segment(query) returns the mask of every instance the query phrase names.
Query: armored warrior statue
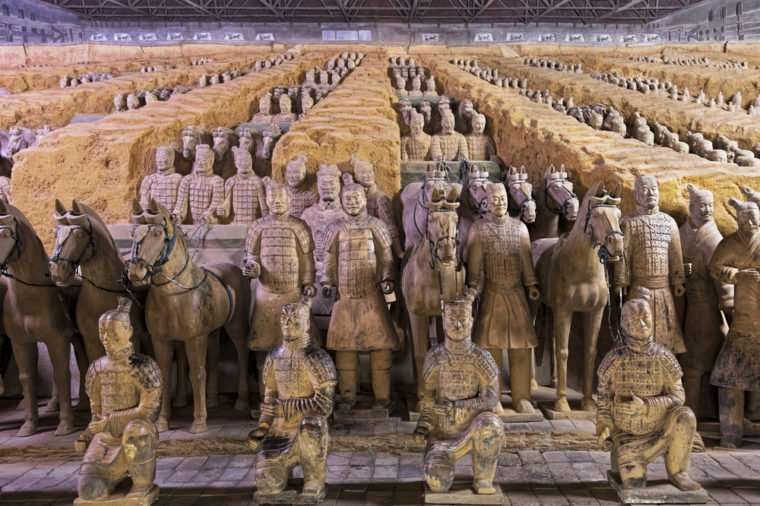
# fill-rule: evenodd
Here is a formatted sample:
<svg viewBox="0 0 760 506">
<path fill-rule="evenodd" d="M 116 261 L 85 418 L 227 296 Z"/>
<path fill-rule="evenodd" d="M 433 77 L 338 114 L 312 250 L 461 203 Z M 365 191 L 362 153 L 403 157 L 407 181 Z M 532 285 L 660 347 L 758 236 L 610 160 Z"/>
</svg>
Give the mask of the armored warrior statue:
<svg viewBox="0 0 760 506">
<path fill-rule="evenodd" d="M 213 131 L 213 150 L 215 154 L 215 158 L 213 171 L 217 175 L 221 177 L 225 180 L 233 176 L 236 171 L 234 159 L 233 155 L 230 149 L 232 145 L 232 140 L 233 132 L 229 128 L 219 127 Z"/>
<path fill-rule="evenodd" d="M 514 410 L 520 413 L 533 413 L 534 409 L 530 402 L 532 350 L 538 343 L 531 319 L 526 293 L 533 301 L 539 298 L 538 280 L 532 264 L 530 240 L 527 228 L 523 222 L 509 216 L 506 188 L 500 183 L 486 183 L 488 216 L 473 222 L 468 233 L 466 248 L 468 292 L 473 295 L 481 291 L 480 311 L 474 334 L 475 343 L 491 352 L 501 372 L 501 350 L 509 350 L 510 384 Z"/>
<path fill-rule="evenodd" d="M 299 116 L 299 120 L 304 118 L 308 114 L 309 110 L 313 107 L 315 103 L 313 99 L 309 90 L 304 88 L 301 92 L 301 99 L 300 101 L 301 113 Z"/>
<path fill-rule="evenodd" d="M 140 187 L 140 202 L 142 207 L 147 207 L 152 199 L 167 209 L 174 209 L 182 176 L 176 173 L 174 168 L 175 152 L 174 148 L 169 146 L 162 146 L 157 148 L 155 156 L 156 172 L 144 178 Z"/>
<path fill-rule="evenodd" d="M 235 224 L 251 224 L 257 219 L 267 214 L 266 198 L 262 181 L 253 170 L 251 153 L 243 147 L 233 147 L 232 150 L 237 170 L 237 174 L 226 181 L 224 189 L 225 197 L 224 206 L 226 218 L 232 217 L 231 221 Z"/>
<path fill-rule="evenodd" d="M 649 302 L 639 298 L 628 300 L 622 308 L 621 325 L 625 344 L 610 351 L 603 360 L 598 370 L 599 381 L 598 390 L 597 433 L 601 442 L 612 439 L 610 478 L 616 488 L 622 489 L 623 494 L 633 494 L 646 487 L 647 465 L 659 456 L 665 455 L 665 465 L 669 480 L 681 491 L 698 491 L 702 488 L 688 476 L 689 458 L 696 431 L 696 418 L 690 408 L 684 406 L 684 390 L 681 380 L 682 372 L 677 360 L 667 347 L 653 341 L 654 319 Z M 638 292 L 646 298 L 647 289 Z"/>
<path fill-rule="evenodd" d="M 472 119 L 472 133 L 466 137 L 469 155 L 471 160 L 497 160 L 498 158 L 495 145 L 491 137 L 484 133 L 486 125 L 486 117 L 482 114 L 476 113 Z"/>
<path fill-rule="evenodd" d="M 255 156 L 254 168 L 256 173 L 261 177 L 271 176 L 271 161 L 272 151 L 277 140 L 283 133 L 277 125 L 272 124 L 262 131 L 262 138 L 261 142 L 257 144 Z"/>
<path fill-rule="evenodd" d="M 279 125 L 288 125 L 297 119 L 295 114 L 292 111 L 292 102 L 290 97 L 287 93 L 283 93 L 279 98 L 279 106 L 280 112 L 273 117 L 273 122 Z"/>
<path fill-rule="evenodd" d="M 224 180 L 213 172 L 214 153 L 208 145 L 202 144 L 196 147 L 195 161 L 192 174 L 183 177 L 180 184 L 176 205 L 173 214 L 177 219 L 179 223 L 200 223 L 213 224 L 218 222 L 218 216 L 224 214 Z"/>
<path fill-rule="evenodd" d="M 336 165 L 321 165 L 317 173 L 317 188 L 319 195 L 319 202 L 309 207 L 302 213 L 301 218 L 309 226 L 314 242 L 314 257 L 317 279 L 321 279 L 324 272 L 325 243 L 329 228 L 335 223 L 348 217 L 340 204 L 341 182 L 341 173 Z M 322 296 L 321 291 L 319 291 L 312 302 L 312 310 L 315 315 L 329 315 L 332 311 L 333 301 Z"/>
<path fill-rule="evenodd" d="M 309 337 L 310 313 L 308 304 L 290 303 L 283 306 L 280 315 L 280 326 L 284 341 L 268 354 L 263 369 L 264 395 L 258 427 L 249 434 L 250 445 L 260 449 L 256 470 L 256 499 L 261 503 L 267 503 L 265 498 L 282 494 L 286 487 L 290 472 L 297 464 L 302 467 L 304 479 L 303 496 L 316 503 L 324 499 L 329 441 L 329 428 L 328 419 L 333 409 L 336 380 L 336 370 L 331 358 L 326 351 L 315 346 Z"/>
<path fill-rule="evenodd" d="M 259 98 L 258 105 L 258 112 L 252 117 L 251 122 L 258 125 L 267 125 L 272 122 L 271 106 L 272 96 L 269 92 Z"/>
<path fill-rule="evenodd" d="M 733 307 L 733 317 L 728 335 L 719 354 L 711 376 L 711 383 L 719 388 L 719 400 L 721 435 L 721 447 L 739 447 L 743 438 L 744 396 L 745 391 L 760 392 L 760 318 L 757 311 L 760 303 L 760 210 L 754 201 L 742 202 L 732 198 L 729 202 L 737 211 L 738 232 L 724 238 L 717 247 L 710 261 L 710 274 L 717 280 L 734 286 L 735 292 Z"/>
<path fill-rule="evenodd" d="M 184 128 L 181 133 L 182 147 L 175 161 L 176 172 L 182 176 L 189 175 L 192 171 L 195 160 L 196 147 L 200 144 L 202 133 L 198 127 L 190 126 Z"/>
<path fill-rule="evenodd" d="M 689 217 L 680 229 L 680 237 L 683 248 L 686 282 L 686 304 L 684 330 L 684 335 L 687 351 L 681 358 L 681 363 L 684 369 L 684 379 L 686 395 L 686 405 L 698 414 L 702 397 L 702 380 L 704 375 L 711 371 L 724 340 L 724 334 L 721 329 L 724 321 L 720 311 L 733 303 L 733 286 L 713 279 L 709 272 L 709 262 L 716 248 L 723 238 L 715 223 L 713 215 L 714 199 L 712 192 L 700 189 L 689 184 Z"/>
<path fill-rule="evenodd" d="M 408 93 L 408 97 L 413 99 L 420 98 L 424 95 L 421 89 L 422 82 L 419 74 L 411 79 L 411 85 L 412 89 Z"/>
<path fill-rule="evenodd" d="M 367 206 L 367 213 L 371 216 L 378 218 L 385 224 L 391 237 L 393 252 L 397 258 L 402 258 L 404 253 L 401 243 L 398 228 L 396 224 L 392 206 L 391 198 L 386 194 L 379 190 L 376 183 L 374 166 L 371 162 L 359 159 L 354 155 L 351 160 L 354 171 L 354 177 L 357 183 L 364 187 L 366 192 Z"/>
<path fill-rule="evenodd" d="M 472 120 L 477 113 L 471 100 L 465 99 L 460 102 L 457 108 L 457 111 L 455 125 L 455 130 L 464 134 L 470 134 L 472 127 Z"/>
<path fill-rule="evenodd" d="M 400 73 L 395 76 L 395 87 L 396 87 L 395 91 L 397 96 L 402 97 L 408 97 L 408 92 L 406 88 L 407 81 Z"/>
<path fill-rule="evenodd" d="M 438 96 L 435 79 L 432 73 L 425 81 L 425 87 L 426 89 L 424 93 L 424 97 L 429 98 L 436 97 Z"/>
<path fill-rule="evenodd" d="M 255 142 L 252 134 L 250 130 L 246 128 L 240 134 L 238 138 L 238 147 L 239 147 L 247 151 L 253 156 L 255 153 Z"/>
<path fill-rule="evenodd" d="M 624 260 L 615 264 L 614 284 L 616 288 L 628 291 L 628 297 L 636 298 L 640 289 L 645 288 L 650 291 L 654 326 L 655 341 L 665 346 L 675 354 L 684 353 L 686 349 L 676 313 L 671 286 L 673 286 L 675 295 L 680 297 L 685 293 L 683 259 L 679 232 L 675 220 L 659 210 L 659 188 L 657 180 L 654 176 L 637 176 L 635 183 L 636 215 L 623 220 L 621 224 L 624 235 Z"/>
<path fill-rule="evenodd" d="M 120 297 L 118 308 L 106 312 L 99 319 L 100 339 L 107 354 L 91 364 L 86 375 L 86 388 L 91 404 L 92 420 L 76 445 L 83 446 L 91 436 L 81 467 L 78 488 L 79 497 L 74 504 L 87 505 L 102 504 L 125 477 L 131 477 L 132 484 L 123 504 L 150 505 L 156 500 L 159 491 L 154 484 L 158 435 L 155 423 L 158 418 L 161 400 L 162 378 L 157 363 L 150 357 L 135 353 L 132 343 L 132 327 L 130 321 L 130 300 Z"/>
<path fill-rule="evenodd" d="M 415 112 L 412 108 L 412 115 L 410 121 L 410 136 L 402 136 L 401 145 L 401 157 L 402 161 L 423 161 L 429 159 L 431 143 L 431 136 L 424 132 L 425 121 L 423 115 Z"/>
<path fill-rule="evenodd" d="M 497 491 L 493 482 L 499 454 L 503 443 L 504 431 L 502 422 L 496 413 L 499 406 L 499 383 L 497 367 L 489 353 L 471 342 L 471 333 L 473 321 L 471 301 L 463 299 L 443 303 L 443 319 L 445 342 L 431 349 L 426 355 L 420 386 L 420 417 L 414 433 L 427 438 L 424 462 L 424 475 L 428 488 L 434 493 L 447 492 L 454 482 L 456 461 L 468 454 L 472 455 L 473 487 L 476 494 L 493 494 Z"/>
<path fill-rule="evenodd" d="M 321 281 L 325 297 L 331 297 L 337 282 L 338 299 L 334 306 L 327 336 L 327 348 L 336 351 L 336 362 L 339 380 L 339 403 L 347 410 L 355 404 L 358 378 L 358 352 L 370 352 L 371 378 L 376 407 L 385 408 L 390 404 L 390 383 L 391 351 L 398 348 L 398 339 L 383 294 L 391 294 L 395 287 L 392 279 L 393 263 L 390 234 L 381 220 L 367 214 L 365 189 L 360 185 L 353 183 L 344 186 L 341 196 L 342 205 L 349 217 L 334 224 L 329 230 L 325 248 L 324 274 Z"/>
<path fill-rule="evenodd" d="M 441 113 L 441 129 L 440 133 L 432 137 L 430 149 L 430 157 L 432 160 L 455 161 L 465 160 L 470 158 L 466 139 L 462 134 L 454 130 L 455 121 L 453 113 L 449 109 L 444 109 Z"/>
<path fill-rule="evenodd" d="M 302 154 L 287 163 L 285 172 L 285 176 L 290 194 L 290 215 L 294 217 L 300 217 L 304 210 L 317 202 L 319 198 L 318 192 L 308 184 L 306 166 L 307 156 Z"/>
<path fill-rule="evenodd" d="M 279 345 L 282 339 L 279 327 L 279 317 L 280 309 L 284 304 L 297 302 L 303 294 L 310 297 L 315 294 L 314 277 L 313 243 L 308 227 L 303 221 L 288 214 L 290 199 L 289 193 L 285 187 L 275 182 L 269 182 L 266 193 L 266 202 L 269 209 L 268 215 L 255 221 L 248 230 L 242 269 L 245 276 L 259 279 L 255 291 L 255 306 L 251 328 L 252 334 L 251 349 L 258 351 L 268 351 Z"/>
</svg>

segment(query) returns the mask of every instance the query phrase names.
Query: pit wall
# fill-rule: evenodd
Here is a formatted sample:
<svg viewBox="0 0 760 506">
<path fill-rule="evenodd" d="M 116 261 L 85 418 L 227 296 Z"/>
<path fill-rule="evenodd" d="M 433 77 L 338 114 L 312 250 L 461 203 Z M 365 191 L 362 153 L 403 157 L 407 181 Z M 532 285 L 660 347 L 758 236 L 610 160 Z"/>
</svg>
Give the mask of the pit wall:
<svg viewBox="0 0 760 506">
<path fill-rule="evenodd" d="M 635 140 L 622 138 L 616 133 L 596 130 L 542 104 L 535 103 L 511 90 L 496 87 L 459 69 L 442 58 L 425 57 L 422 62 L 434 72 L 447 94 L 473 100 L 475 107 L 489 118 L 500 158 L 510 165 L 527 167 L 533 181 L 540 181 L 547 166 L 565 164 L 581 194 L 595 182 L 604 181 L 613 187 L 619 187 L 623 198 L 623 213 L 632 213 L 634 206 L 633 189 L 636 174 L 656 175 L 661 185 L 661 208 L 672 215 L 681 223 L 685 220 L 687 211 L 687 182 L 712 190 L 716 199 L 716 220 L 724 233 L 732 231 L 735 225 L 726 205 L 728 197 L 740 197 L 739 185 L 760 188 L 760 172 L 731 165 L 712 162 L 692 156 L 682 156 L 668 149 L 649 147 Z"/>
<path fill-rule="evenodd" d="M 374 163 L 377 183 L 380 189 L 388 193 L 395 193 L 400 190 L 400 133 L 392 103 L 395 97 L 387 75 L 387 56 L 382 53 L 367 55 L 360 65 L 351 72 L 338 87 L 322 100 L 301 120 L 293 124 L 288 132 L 279 140 L 274 149 L 272 159 L 272 172 L 275 179 L 284 182 L 284 169 L 288 161 L 302 153 L 308 156 L 307 168 L 311 179 L 321 163 L 337 164 L 342 171 L 351 170 L 350 160 L 352 155 Z"/>
<path fill-rule="evenodd" d="M 16 157 L 12 181 L 14 204 L 26 214 L 47 246 L 52 246 L 53 234 L 52 214 L 55 197 L 67 202 L 76 197 L 95 209 L 107 223 L 124 223 L 129 221 L 131 206 L 143 177 L 152 171 L 155 149 L 159 146 L 179 142 L 183 127 L 194 125 L 210 130 L 218 126 L 232 127 L 249 119 L 254 105 L 260 96 L 276 85 L 294 85 L 300 82 L 306 69 L 325 62 L 332 54 L 309 53 L 278 66 L 211 87 L 198 89 L 166 102 L 158 102 L 137 110 L 112 115 L 95 123 L 75 124 L 46 136 L 37 146 L 20 152 Z"/>
<path fill-rule="evenodd" d="M 740 113 L 708 108 L 701 104 L 675 101 L 663 96 L 651 94 L 646 95 L 634 90 L 628 90 L 594 79 L 587 74 L 579 74 L 562 72 L 515 63 L 505 63 L 504 60 L 492 59 L 483 62 L 495 67 L 506 76 L 513 77 L 527 78 L 529 87 L 536 90 L 549 90 L 555 98 L 572 97 L 577 105 L 590 105 L 601 103 L 615 107 L 627 118 L 637 111 L 648 119 L 657 121 L 677 132 L 684 138 L 689 130 L 702 132 L 711 139 L 721 134 L 738 141 L 742 148 L 750 149 L 760 142 L 760 125 L 755 117 Z M 691 94 L 695 94 L 696 90 L 690 89 Z M 694 68 L 695 74 L 701 71 Z"/>
<path fill-rule="evenodd" d="M 142 64 L 138 62 L 123 62 L 111 64 L 97 64 L 60 66 L 30 70 L 0 70 L 0 87 L 12 93 L 43 90 L 53 88 L 59 88 L 59 81 L 62 76 L 67 75 L 72 76 L 92 72 L 119 74 L 139 71 Z"/>
<path fill-rule="evenodd" d="M 3 106 L 0 110 L 0 129 L 6 129 L 17 124 L 27 127 L 37 128 L 45 125 L 60 127 L 67 125 L 76 114 L 108 114 L 114 111 L 113 98 L 118 93 L 128 93 L 140 90 L 166 86 L 196 86 L 201 75 L 211 72 L 220 72 L 234 68 L 247 67 L 255 58 L 242 56 L 223 63 L 212 63 L 198 66 L 182 65 L 176 68 L 158 72 L 144 73 L 134 73 L 109 80 L 83 84 L 75 88 L 51 89 L 15 94 L 1 98 Z"/>
</svg>

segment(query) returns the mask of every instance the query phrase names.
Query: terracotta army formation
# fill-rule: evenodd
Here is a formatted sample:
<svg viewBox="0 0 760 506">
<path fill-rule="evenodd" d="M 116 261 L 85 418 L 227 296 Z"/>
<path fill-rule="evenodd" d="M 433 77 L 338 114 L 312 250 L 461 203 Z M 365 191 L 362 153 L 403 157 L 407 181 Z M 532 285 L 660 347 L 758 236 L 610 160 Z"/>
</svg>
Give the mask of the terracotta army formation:
<svg viewBox="0 0 760 506">
<path fill-rule="evenodd" d="M 486 122 L 486 116 L 477 112 L 472 119 L 472 133 L 466 137 L 468 147 L 469 159 L 474 160 L 498 160 L 498 157 L 494 142 L 491 137 L 485 134 Z"/>
<path fill-rule="evenodd" d="M 140 188 L 140 202 L 143 207 L 147 207 L 152 199 L 163 206 L 168 209 L 174 209 L 176 203 L 182 176 L 175 171 L 174 165 L 176 153 L 173 147 L 169 146 L 162 146 L 157 148 L 155 158 L 156 172 L 145 177 L 142 182 Z"/>
<path fill-rule="evenodd" d="M 499 406 L 499 371 L 490 354 L 472 342 L 471 333 L 473 324 L 472 305 L 468 299 L 457 299 L 443 304 L 444 343 L 433 348 L 426 355 L 419 388 L 421 412 L 414 434 L 427 439 L 424 461 L 424 476 L 427 487 L 426 494 L 443 494 L 450 491 L 454 482 L 456 461 L 469 454 L 472 456 L 473 487 L 475 494 L 492 495 L 500 492 L 494 480 L 498 458 L 503 443 L 504 431 L 503 423 L 497 414 Z M 455 500 L 445 501 L 435 501 L 464 504 Z"/>
<path fill-rule="evenodd" d="M 218 223 L 219 216 L 224 215 L 224 180 L 213 172 L 214 158 L 214 152 L 208 145 L 199 144 L 196 148 L 193 172 L 189 175 L 183 177 L 179 188 L 177 200 L 173 213 L 179 223 L 196 223 L 213 224 Z"/>
<path fill-rule="evenodd" d="M 607 354 L 599 367 L 597 433 L 601 442 L 611 439 L 611 470 L 607 476 L 624 503 L 705 503 L 708 498 L 701 486 L 689 477 L 690 453 L 696 433 L 696 418 L 691 409 L 684 406 L 685 396 L 681 378 L 682 371 L 674 355 L 666 346 L 656 343 L 654 339 L 655 322 L 649 301 L 644 298 L 632 298 L 624 304 L 621 316 L 621 328 L 625 343 Z M 675 489 L 653 491 L 653 496 L 647 496 L 647 467 L 654 459 L 664 455 L 668 478 Z M 648 297 L 650 293 L 645 289 L 639 292 L 640 297 Z"/>
<path fill-rule="evenodd" d="M 110 504 L 112 499 L 119 499 L 113 503 L 128 506 L 148 506 L 157 500 L 158 488 L 154 483 L 156 470 L 156 453 L 158 445 L 158 433 L 155 423 L 159 415 L 162 387 L 161 373 L 156 362 L 150 357 L 135 353 L 132 341 L 132 326 L 130 320 L 130 299 L 120 298 L 118 307 L 103 314 L 99 321 L 100 336 L 106 355 L 92 363 L 86 375 L 86 388 L 91 403 L 92 419 L 77 444 L 87 447 L 80 473 L 78 488 L 79 498 L 73 503 L 80 506 Z M 115 488 L 128 476 L 131 480 L 131 486 L 125 495 L 115 496 Z"/>
<path fill-rule="evenodd" d="M 454 130 L 455 124 L 454 114 L 449 110 L 444 110 L 441 114 L 441 132 L 431 137 L 430 156 L 431 160 L 454 161 L 466 160 L 470 158 L 466 139 L 462 134 Z"/>
<path fill-rule="evenodd" d="M 316 203 L 319 199 L 318 192 L 308 182 L 306 165 L 308 159 L 306 155 L 301 155 L 287 162 L 285 173 L 285 178 L 287 182 L 287 187 L 290 194 L 290 215 L 296 217 L 300 217 L 304 210 Z"/>
<path fill-rule="evenodd" d="M 354 183 L 343 186 L 341 194 L 341 203 L 349 218 L 334 223 L 329 231 L 325 251 L 324 272 L 321 281 L 324 297 L 333 297 L 336 284 L 338 298 L 334 305 L 327 334 L 327 349 L 336 351 L 336 362 L 339 384 L 339 409 L 348 410 L 357 403 L 358 352 L 370 352 L 371 379 L 375 408 L 386 408 L 390 405 L 391 353 L 398 348 L 398 339 L 383 295 L 394 292 L 392 240 L 386 226 L 380 219 L 367 215 L 365 190 L 361 185 Z"/>
<path fill-rule="evenodd" d="M 728 335 L 715 363 L 711 377 L 711 383 L 719 388 L 721 446 L 731 448 L 740 446 L 744 430 L 745 392 L 760 392 L 760 334 L 757 309 L 760 298 L 760 264 L 758 252 L 760 241 L 760 210 L 755 200 L 742 202 L 732 198 L 729 202 L 736 211 L 738 230 L 721 241 L 713 253 L 709 266 L 709 271 L 713 278 L 723 283 L 734 286 L 734 302 L 726 305 L 732 309 L 732 320 Z M 745 194 L 752 195 L 751 190 L 745 190 Z"/>
<path fill-rule="evenodd" d="M 401 144 L 401 161 L 421 161 L 428 160 L 430 156 L 431 136 L 424 132 L 425 120 L 423 115 L 412 110 L 412 114 L 409 126 L 410 130 L 410 135 L 402 137 Z"/>
<path fill-rule="evenodd" d="M 230 219 L 233 224 L 250 224 L 268 213 L 265 191 L 262 179 L 253 172 L 253 161 L 250 151 L 244 147 L 231 147 L 237 172 L 235 175 L 225 181 L 224 190 L 225 197 L 224 204 L 224 217 Z"/>
<path fill-rule="evenodd" d="M 665 346 L 675 354 L 684 353 L 686 349 L 681 328 L 677 317 L 673 295 L 679 297 L 685 294 L 685 281 L 682 250 L 678 226 L 673 218 L 659 210 L 659 186 L 655 176 L 637 176 L 635 184 L 636 215 L 623 219 L 621 224 L 624 237 L 624 260 L 615 265 L 615 287 L 624 291 L 630 299 L 638 297 L 638 292 L 644 289 L 650 291 L 654 325 L 654 335 L 656 342 Z"/>
<path fill-rule="evenodd" d="M 507 192 L 502 183 L 490 183 L 486 185 L 488 215 L 483 219 L 475 221 L 470 227 L 466 245 L 467 273 L 467 285 L 471 296 L 480 295 L 480 310 L 474 333 L 474 343 L 490 351 L 502 372 L 502 350 L 508 350 L 511 392 L 513 408 L 517 413 L 531 414 L 535 411 L 530 401 L 532 349 L 538 344 L 527 299 L 538 300 L 539 296 L 538 281 L 533 268 L 528 230 L 524 223 L 508 214 Z"/>
<path fill-rule="evenodd" d="M 308 303 L 289 303 L 282 306 L 280 324 L 283 341 L 268 354 L 263 367 L 264 396 L 257 428 L 249 434 L 249 445 L 259 450 L 256 470 L 257 504 L 278 503 L 318 503 L 326 496 L 327 457 L 329 446 L 329 418 L 332 412 L 337 378 L 335 367 L 328 353 L 314 344 L 310 337 L 310 311 Z M 303 469 L 304 483 L 301 497 L 296 498 L 292 491 L 285 492 L 290 472 L 297 464 Z"/>
</svg>

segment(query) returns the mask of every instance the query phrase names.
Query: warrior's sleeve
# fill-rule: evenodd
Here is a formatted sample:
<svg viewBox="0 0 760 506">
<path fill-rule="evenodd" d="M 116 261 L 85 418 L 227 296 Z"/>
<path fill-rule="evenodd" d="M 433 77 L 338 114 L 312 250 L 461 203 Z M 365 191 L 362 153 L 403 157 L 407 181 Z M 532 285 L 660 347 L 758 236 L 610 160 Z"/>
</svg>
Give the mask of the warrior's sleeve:
<svg viewBox="0 0 760 506">
<path fill-rule="evenodd" d="M 482 287 L 484 265 L 483 267 L 483 250 L 480 238 L 480 228 L 477 221 L 470 227 L 465 248 L 465 257 L 467 261 L 466 277 L 468 287 L 472 290 L 480 291 Z"/>
<path fill-rule="evenodd" d="M 178 192 L 177 200 L 173 214 L 177 216 L 181 224 L 185 219 L 186 218 L 189 201 L 190 179 L 191 176 L 184 176 L 181 181 Z"/>
<path fill-rule="evenodd" d="M 685 273 L 683 261 L 683 252 L 680 238 L 680 234 L 676 222 L 670 217 L 671 227 L 671 239 L 669 243 L 669 272 L 671 285 L 683 285 L 685 282 Z"/>
<path fill-rule="evenodd" d="M 278 393 L 276 379 L 274 373 L 274 367 L 270 352 L 266 358 L 262 373 L 262 380 L 264 384 L 264 398 L 261 404 L 261 409 L 259 421 L 259 425 L 271 426 L 272 423 L 277 415 L 278 397 Z"/>
<path fill-rule="evenodd" d="M 309 354 L 307 363 L 309 368 L 307 372 L 312 384 L 315 393 L 309 401 L 310 407 L 309 411 L 317 412 L 324 416 L 328 416 L 332 413 L 335 393 L 335 389 L 337 382 L 337 373 L 334 365 L 328 353 L 322 349 L 317 349 Z"/>
<path fill-rule="evenodd" d="M 401 142 L 401 161 L 408 161 L 409 159 L 408 148 L 408 144 L 409 140 L 408 137 L 402 137 Z"/>
<path fill-rule="evenodd" d="M 597 392 L 597 425 L 605 424 L 609 426 L 613 426 L 612 415 L 612 399 L 613 395 L 611 381 L 615 359 L 618 355 L 617 349 L 612 349 L 604 358 L 599 367 L 598 372 L 599 381 Z"/>
<path fill-rule="evenodd" d="M 739 269 L 731 265 L 736 259 L 732 239 L 729 237 L 723 240 L 717 247 L 714 252 L 710 261 L 709 270 L 712 277 L 720 282 L 732 285 L 736 284 L 736 275 L 739 271 Z"/>
<path fill-rule="evenodd" d="M 422 382 L 421 380 L 418 394 L 419 400 L 420 416 L 417 425 L 429 432 L 433 430 L 435 426 L 435 416 L 433 410 L 437 388 L 436 381 L 438 377 L 438 361 L 435 351 L 430 351 L 426 356 L 424 361 Z"/>
<path fill-rule="evenodd" d="M 533 265 L 530 239 L 527 227 L 520 221 L 520 256 L 522 268 L 522 275 L 523 285 L 526 287 L 534 286 L 538 285 L 538 280 Z"/>
<path fill-rule="evenodd" d="M 222 205 L 223 211 L 219 216 L 227 218 L 232 214 L 232 202 L 233 198 L 234 184 L 237 178 L 234 176 L 225 181 L 224 186 L 224 200 Z"/>
<path fill-rule="evenodd" d="M 459 408 L 479 410 L 490 410 L 496 408 L 499 398 L 499 375 L 497 366 L 492 356 L 484 350 L 478 349 L 475 353 L 475 359 L 477 363 L 477 375 L 479 383 L 478 394 L 474 398 L 455 401 L 455 406 Z"/>
<path fill-rule="evenodd" d="M 644 400 L 649 407 L 650 413 L 658 416 L 662 416 L 673 408 L 683 406 L 685 402 L 685 393 L 682 381 L 682 370 L 675 356 L 668 350 L 661 346 L 661 351 L 658 359 L 663 362 L 664 372 L 664 381 L 663 390 L 661 395 L 649 397 Z"/>
<path fill-rule="evenodd" d="M 149 205 L 150 201 L 150 194 L 153 183 L 155 179 L 153 175 L 149 175 L 143 179 L 140 187 L 139 194 L 140 204 L 144 209 Z"/>
<path fill-rule="evenodd" d="M 498 153 L 496 149 L 495 144 L 492 138 L 489 135 L 487 138 L 487 145 L 486 156 L 488 160 L 494 161 L 498 161 Z"/>
<path fill-rule="evenodd" d="M 378 265 L 380 272 L 380 281 L 393 279 L 394 258 L 392 252 L 392 243 L 390 234 L 387 226 L 379 219 L 375 219 L 373 227 L 373 238 L 375 245 L 375 250 L 377 255 Z"/>
<path fill-rule="evenodd" d="M 432 137 L 429 152 L 430 156 L 430 160 L 434 161 L 438 161 L 443 159 L 443 155 L 442 150 L 440 144 L 440 137 L 436 135 Z"/>
<path fill-rule="evenodd" d="M 395 219 L 390 198 L 387 195 L 381 194 L 377 200 L 377 206 L 378 218 L 386 225 L 392 242 L 394 243 L 400 240 L 399 235 L 398 227 L 396 226 Z"/>
<path fill-rule="evenodd" d="M 213 177 L 213 182 L 212 201 L 209 210 L 211 215 L 223 215 L 224 211 L 224 196 L 225 198 L 224 180 L 219 176 Z"/>
<path fill-rule="evenodd" d="M 102 408 L 100 386 L 97 369 L 97 361 L 91 364 L 86 374 L 85 383 L 85 390 L 90 400 L 92 417 L 98 416 L 102 416 Z"/>
<path fill-rule="evenodd" d="M 140 392 L 139 404 L 132 408 L 116 411 L 110 414 L 108 420 L 109 431 L 113 434 L 121 434 L 129 422 L 138 419 L 156 420 L 160 411 L 162 387 L 161 373 L 157 364 L 153 359 L 144 355 L 135 354 L 130 359 L 132 377 Z"/>
<path fill-rule="evenodd" d="M 301 279 L 301 286 L 314 284 L 315 276 L 315 267 L 313 254 L 314 246 L 313 240 L 308 225 L 300 219 L 293 218 L 295 224 L 293 230 L 296 235 Z"/>
<path fill-rule="evenodd" d="M 260 254 L 261 240 L 261 227 L 258 222 L 255 222 L 250 225 L 247 233 L 245 247 L 245 256 L 253 259 L 258 263 L 260 262 L 259 258 Z"/>
<path fill-rule="evenodd" d="M 469 160 L 470 158 L 469 152 L 469 148 L 465 137 L 461 134 L 457 137 L 459 138 L 458 143 L 459 144 L 458 151 L 458 161 L 465 160 Z"/>
<path fill-rule="evenodd" d="M 628 220 L 623 220 L 621 223 L 621 228 L 624 236 L 623 239 L 623 254 L 619 261 L 614 263 L 613 278 L 615 288 L 616 287 L 628 287 L 630 284 L 630 275 L 629 266 L 631 245 L 630 244 L 630 233 Z"/>
<path fill-rule="evenodd" d="M 269 214 L 268 206 L 266 202 L 266 196 L 265 189 L 263 183 L 259 177 L 256 185 L 257 197 L 259 202 L 260 212 L 261 217 L 265 216 Z"/>
<path fill-rule="evenodd" d="M 340 229 L 340 221 L 330 225 L 325 240 L 323 267 L 323 275 L 320 284 L 328 286 L 333 286 L 337 283 L 338 257 L 338 248 Z"/>
</svg>

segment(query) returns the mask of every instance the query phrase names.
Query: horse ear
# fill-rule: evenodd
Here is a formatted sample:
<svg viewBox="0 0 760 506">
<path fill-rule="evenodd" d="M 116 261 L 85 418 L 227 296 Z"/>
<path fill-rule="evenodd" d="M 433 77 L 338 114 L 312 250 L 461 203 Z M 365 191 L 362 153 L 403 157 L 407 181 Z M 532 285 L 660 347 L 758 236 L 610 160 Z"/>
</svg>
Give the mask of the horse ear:
<svg viewBox="0 0 760 506">
<path fill-rule="evenodd" d="M 145 210 L 152 214 L 158 214 L 159 212 L 159 205 L 154 198 L 151 198 L 148 205 L 148 208 Z"/>
<path fill-rule="evenodd" d="M 55 214 L 60 216 L 64 216 L 67 212 L 67 211 L 64 205 L 60 200 L 56 198 L 54 206 L 55 206 Z"/>
<path fill-rule="evenodd" d="M 131 222 L 134 224 L 142 223 L 144 210 L 137 199 L 133 199 L 132 204 Z"/>
<path fill-rule="evenodd" d="M 72 212 L 76 214 L 85 214 L 82 209 L 78 200 L 74 199 L 73 201 L 72 199 Z"/>
</svg>

